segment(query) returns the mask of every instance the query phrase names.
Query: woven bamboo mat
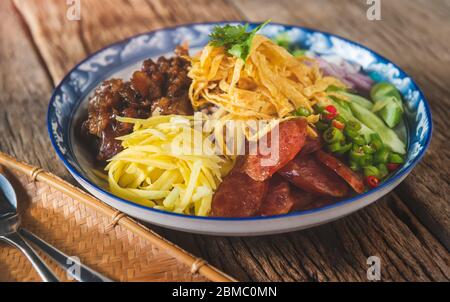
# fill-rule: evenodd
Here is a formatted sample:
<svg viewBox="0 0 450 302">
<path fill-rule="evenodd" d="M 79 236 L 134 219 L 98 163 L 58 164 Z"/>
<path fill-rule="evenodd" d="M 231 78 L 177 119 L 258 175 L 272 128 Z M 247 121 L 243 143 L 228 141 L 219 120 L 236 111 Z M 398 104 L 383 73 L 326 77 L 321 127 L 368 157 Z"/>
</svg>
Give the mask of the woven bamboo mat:
<svg viewBox="0 0 450 302">
<path fill-rule="evenodd" d="M 43 239 L 69 255 L 79 257 L 81 261 L 95 270 L 116 281 L 234 281 L 233 279 L 178 247 L 124 215 L 117 212 L 108 206 L 51 174 L 16 161 L 10 157 L 0 153 L 0 165 L 6 166 L 5 176 L 12 182 L 18 197 L 19 211 L 22 215 L 22 225 Z M 0 281 L 40 281 L 39 277 L 25 257 L 15 248 L 0 241 Z M 69 281 L 65 273 L 45 255 L 41 254 L 46 262 L 62 281 Z"/>
</svg>

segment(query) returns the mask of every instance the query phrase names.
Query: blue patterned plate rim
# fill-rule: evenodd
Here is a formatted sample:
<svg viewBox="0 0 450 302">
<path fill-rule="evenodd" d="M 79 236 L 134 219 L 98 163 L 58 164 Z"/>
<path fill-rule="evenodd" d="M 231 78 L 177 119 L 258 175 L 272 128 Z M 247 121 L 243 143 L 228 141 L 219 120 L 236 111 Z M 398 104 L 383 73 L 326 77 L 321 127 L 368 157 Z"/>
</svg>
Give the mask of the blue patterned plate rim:
<svg viewBox="0 0 450 302">
<path fill-rule="evenodd" d="M 64 77 L 54 90 L 49 103 L 47 115 L 47 128 L 52 145 L 59 158 L 70 173 L 88 183 L 98 191 L 118 201 L 144 210 L 166 215 L 197 220 L 222 221 L 246 221 L 269 220 L 300 216 L 322 212 L 328 210 L 361 200 L 370 195 L 380 191 L 394 184 L 396 180 L 408 174 L 417 164 L 421 160 L 429 146 L 433 131 L 433 126 L 431 110 L 423 92 L 413 79 L 413 78 L 397 65 L 380 54 L 361 44 L 335 34 L 307 27 L 271 22 L 270 25 L 281 26 L 288 30 L 295 28 L 311 33 L 318 33 L 328 37 L 336 38 L 354 46 L 360 47 L 373 55 L 377 60 L 385 63 L 389 63 L 399 71 L 401 75 L 410 79 L 413 87 L 419 92 L 419 96 L 423 101 L 429 125 L 426 135 L 425 143 L 420 151 L 409 164 L 384 182 L 376 188 L 369 191 L 341 201 L 320 208 L 298 212 L 269 216 L 239 218 L 217 217 L 205 217 L 169 212 L 141 205 L 121 198 L 101 188 L 84 176 L 78 172 L 76 168 L 65 158 L 58 146 L 53 135 L 51 125 L 51 119 L 52 107 L 57 93 L 63 84 L 67 82 L 72 72 L 76 71 L 78 67 L 96 55 L 109 48 L 123 44 L 135 38 L 145 35 L 156 33 L 163 30 L 168 31 L 183 27 L 190 27 L 200 25 L 221 25 L 230 23 L 237 24 L 245 24 L 245 21 L 218 21 L 214 22 L 202 22 L 182 24 L 175 26 L 162 28 L 151 31 L 140 33 L 108 45 L 91 54 L 74 66 Z M 261 23 L 248 22 L 251 29 Z M 410 149 L 408 145 L 408 153 Z M 410 143 L 408 138 L 408 144 Z"/>
</svg>

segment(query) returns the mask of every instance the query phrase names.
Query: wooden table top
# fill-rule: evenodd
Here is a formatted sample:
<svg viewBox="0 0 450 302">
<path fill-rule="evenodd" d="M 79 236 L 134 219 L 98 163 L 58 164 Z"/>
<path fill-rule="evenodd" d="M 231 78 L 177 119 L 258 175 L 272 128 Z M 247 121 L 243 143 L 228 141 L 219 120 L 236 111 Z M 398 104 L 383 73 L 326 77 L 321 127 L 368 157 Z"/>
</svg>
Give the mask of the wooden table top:
<svg viewBox="0 0 450 302">
<path fill-rule="evenodd" d="M 69 21 L 66 17 L 67 1 L 53 0 L 0 0 L 0 109 L 0 151 L 8 153 L 20 159 L 47 169 L 73 183 L 73 179 L 58 160 L 47 136 L 45 115 L 52 90 L 68 70 L 87 55 L 110 43 L 134 34 L 177 24 L 202 21 L 242 20 L 261 21 L 270 18 L 274 21 L 310 27 L 334 33 L 362 43 L 395 62 L 415 79 L 429 100 L 433 114 L 434 130 L 431 145 L 425 157 L 404 182 L 389 195 L 375 203 L 343 219 L 312 229 L 282 235 L 248 238 L 232 238 L 196 235 L 153 227 L 158 232 L 194 254 L 203 258 L 241 281 L 367 281 L 367 257 L 378 256 L 381 260 L 381 279 L 394 281 L 450 280 L 450 210 L 449 159 L 450 122 L 448 117 L 450 102 L 450 52 L 447 44 L 450 34 L 450 0 L 409 0 L 381 1 L 381 21 L 367 21 L 367 1 L 337 0 L 214 0 L 81 0 L 81 21 Z"/>
</svg>

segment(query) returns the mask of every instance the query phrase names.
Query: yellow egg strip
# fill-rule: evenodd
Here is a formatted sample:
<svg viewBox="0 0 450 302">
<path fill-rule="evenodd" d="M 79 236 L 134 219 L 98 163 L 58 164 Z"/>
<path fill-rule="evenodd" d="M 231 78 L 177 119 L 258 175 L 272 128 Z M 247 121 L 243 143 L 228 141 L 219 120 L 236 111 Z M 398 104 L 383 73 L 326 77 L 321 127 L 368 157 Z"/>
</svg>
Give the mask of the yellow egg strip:
<svg viewBox="0 0 450 302">
<path fill-rule="evenodd" d="M 167 211 L 203 216 L 208 215 L 211 208 L 212 197 L 218 185 L 234 164 L 233 158 L 202 152 L 183 153 L 183 146 L 192 147 L 194 143 L 194 138 L 199 138 L 202 142 L 217 129 L 214 125 L 207 131 L 199 132 L 194 127 L 194 120 L 192 116 L 155 116 L 148 119 L 118 118 L 121 122 L 132 123 L 135 129 L 131 134 L 120 137 L 124 150 L 119 153 L 111 159 L 105 169 L 108 173 L 107 179 L 112 193 L 122 198 L 147 206 Z"/>
<path fill-rule="evenodd" d="M 245 62 L 240 58 L 235 57 L 229 54 L 224 47 L 214 47 L 210 44 L 204 47 L 199 58 L 191 57 L 192 67 L 188 75 L 193 80 L 189 90 L 189 97 L 195 109 L 208 104 L 213 104 L 226 111 L 226 119 L 276 119 L 281 120 L 290 116 L 297 109 L 302 107 L 313 112 L 312 107 L 319 101 L 335 93 L 326 91 L 330 86 L 345 87 L 338 79 L 330 77 L 323 77 L 315 60 L 307 57 L 294 57 L 288 51 L 262 35 L 255 35 L 252 41 L 249 57 Z M 312 118 L 307 121 L 312 126 L 318 119 Z M 248 131 L 243 131 L 248 139 L 251 135 Z M 309 128 L 308 133 L 314 133 L 313 128 Z M 261 138 L 262 133 L 254 135 Z"/>
</svg>

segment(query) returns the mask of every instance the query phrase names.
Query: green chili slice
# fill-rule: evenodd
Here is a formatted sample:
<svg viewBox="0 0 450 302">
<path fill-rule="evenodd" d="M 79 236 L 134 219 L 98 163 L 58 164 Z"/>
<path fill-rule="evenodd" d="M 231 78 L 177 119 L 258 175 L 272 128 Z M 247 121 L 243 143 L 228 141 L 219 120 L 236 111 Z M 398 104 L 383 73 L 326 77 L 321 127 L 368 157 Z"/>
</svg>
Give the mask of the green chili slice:
<svg viewBox="0 0 450 302">
<path fill-rule="evenodd" d="M 364 153 L 368 154 L 372 154 L 375 153 L 376 150 L 370 145 L 363 145 L 362 148 L 364 152 Z"/>
<path fill-rule="evenodd" d="M 315 123 L 316 128 L 320 131 L 324 131 L 329 128 L 329 125 L 328 124 L 321 121 L 317 121 L 319 122 Z"/>
<path fill-rule="evenodd" d="M 330 144 L 343 141 L 345 138 L 342 132 L 338 129 L 334 127 L 331 127 L 325 131 L 323 135 L 324 140 L 329 144 Z"/>
<path fill-rule="evenodd" d="M 360 170 L 361 168 L 356 162 L 352 161 L 350 161 L 349 164 L 350 169 L 351 169 L 356 172 Z"/>
<path fill-rule="evenodd" d="M 358 131 L 351 128 L 347 125 L 344 130 L 345 135 L 352 139 L 358 136 L 359 134 L 359 132 Z"/>
<path fill-rule="evenodd" d="M 404 162 L 404 161 L 403 157 L 399 154 L 395 153 L 391 153 L 389 156 L 389 163 L 400 164 Z"/>
<path fill-rule="evenodd" d="M 377 164 L 386 164 L 388 161 L 390 153 L 386 148 L 383 148 L 379 150 L 374 154 L 374 163 Z"/>
<path fill-rule="evenodd" d="M 352 139 L 353 143 L 354 143 L 359 146 L 362 146 L 366 144 L 366 141 L 362 135 L 359 135 L 357 136 Z"/>
<path fill-rule="evenodd" d="M 373 134 L 369 137 L 371 137 L 371 139 L 370 143 L 371 147 L 377 151 L 382 149 L 384 146 L 384 145 L 378 134 Z"/>
<path fill-rule="evenodd" d="M 379 178 L 381 178 L 381 179 L 386 177 L 387 175 L 388 177 L 389 172 L 386 165 L 384 164 L 379 164 L 375 167 L 377 167 L 379 171 Z"/>
<path fill-rule="evenodd" d="M 334 152 L 340 155 L 342 155 L 346 153 L 350 150 L 351 150 L 352 146 L 353 146 L 352 143 L 349 143 L 345 144 L 341 144 L 340 149 L 337 151 Z"/>
<path fill-rule="evenodd" d="M 347 123 L 347 127 L 353 130 L 358 132 L 362 128 L 361 123 L 358 122 L 354 120 L 352 120 Z"/>
<path fill-rule="evenodd" d="M 360 161 L 360 165 L 364 167 L 372 164 L 373 162 L 373 156 L 370 154 L 365 154 Z"/>
<path fill-rule="evenodd" d="M 363 172 L 365 177 L 372 176 L 380 177 L 379 176 L 379 169 L 377 167 L 370 165 L 363 168 Z"/>
<path fill-rule="evenodd" d="M 298 116 L 302 116 L 306 117 L 311 115 L 311 113 L 308 109 L 303 107 L 299 107 L 295 112 L 295 115 Z"/>
<path fill-rule="evenodd" d="M 331 152 L 336 153 L 340 151 L 342 147 L 341 143 L 339 142 L 334 142 L 336 143 L 329 144 L 327 145 L 327 149 Z"/>
</svg>

